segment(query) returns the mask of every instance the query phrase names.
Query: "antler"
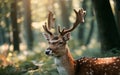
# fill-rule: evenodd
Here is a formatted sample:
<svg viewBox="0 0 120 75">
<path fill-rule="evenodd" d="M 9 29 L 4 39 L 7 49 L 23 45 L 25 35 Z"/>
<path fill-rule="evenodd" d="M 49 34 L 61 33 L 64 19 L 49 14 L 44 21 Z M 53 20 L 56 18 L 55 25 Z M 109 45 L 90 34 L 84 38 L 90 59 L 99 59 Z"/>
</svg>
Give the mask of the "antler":
<svg viewBox="0 0 120 75">
<path fill-rule="evenodd" d="M 53 27 L 55 20 L 55 18 L 53 18 L 53 14 L 50 10 L 49 12 L 48 19 L 48 27 L 46 21 L 44 26 L 43 24 L 44 31 L 45 30 L 48 34 L 53 35 L 53 33 L 49 30 Z"/>
<path fill-rule="evenodd" d="M 77 26 L 79 23 L 83 23 L 84 22 L 84 18 L 86 11 L 85 11 L 82 9 L 81 9 L 77 12 L 74 8 L 74 11 L 76 15 L 76 20 L 74 24 L 72 25 L 74 26 L 69 29 L 67 29 L 63 28 L 62 32 L 59 25 L 58 28 L 58 30 L 61 36 L 62 34 L 62 36 L 69 32 L 73 31 Z"/>
<path fill-rule="evenodd" d="M 49 12 L 48 19 L 48 29 L 50 29 L 54 27 L 55 19 L 54 17 L 53 19 L 53 14 L 50 10 Z"/>
</svg>

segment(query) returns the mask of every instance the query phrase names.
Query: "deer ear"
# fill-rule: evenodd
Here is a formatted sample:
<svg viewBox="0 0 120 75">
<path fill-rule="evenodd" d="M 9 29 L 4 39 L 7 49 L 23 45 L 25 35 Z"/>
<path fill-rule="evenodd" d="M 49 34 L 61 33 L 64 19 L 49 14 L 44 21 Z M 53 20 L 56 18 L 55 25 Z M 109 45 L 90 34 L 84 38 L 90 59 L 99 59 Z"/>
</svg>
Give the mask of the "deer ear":
<svg viewBox="0 0 120 75">
<path fill-rule="evenodd" d="M 70 32 L 64 35 L 64 40 L 67 41 L 70 39 Z"/>
<path fill-rule="evenodd" d="M 50 35 L 49 35 L 45 33 L 43 33 L 44 38 L 47 40 L 51 39 L 50 38 Z"/>
</svg>

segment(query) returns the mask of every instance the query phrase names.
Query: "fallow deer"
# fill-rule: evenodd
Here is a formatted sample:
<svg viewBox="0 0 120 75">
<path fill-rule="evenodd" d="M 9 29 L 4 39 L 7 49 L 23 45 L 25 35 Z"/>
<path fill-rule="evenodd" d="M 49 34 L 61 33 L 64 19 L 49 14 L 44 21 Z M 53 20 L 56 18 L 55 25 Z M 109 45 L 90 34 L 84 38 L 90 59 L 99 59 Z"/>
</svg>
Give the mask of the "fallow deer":
<svg viewBox="0 0 120 75">
<path fill-rule="evenodd" d="M 79 23 L 83 23 L 84 21 L 85 11 L 82 9 L 81 9 L 78 11 L 74 10 L 74 11 L 76 15 L 76 20 L 72 27 L 68 29 L 65 29 L 61 30 L 59 25 L 58 27 L 58 31 L 59 33 L 58 35 L 54 35 L 50 30 L 49 28 L 51 27 L 54 21 L 53 15 L 50 11 L 48 18 L 48 27 L 46 22 L 45 25 L 43 25 L 44 30 L 49 34 L 44 34 L 44 36 L 47 40 L 49 44 L 49 46 L 45 51 L 45 53 L 49 56 L 53 56 L 54 58 L 55 63 L 57 67 L 57 69 L 60 75 L 120 75 L 120 57 L 116 57 L 100 58 L 85 57 L 75 60 L 74 60 L 70 52 L 69 48 L 67 44 L 67 42 L 70 38 L 70 32 L 74 30 L 78 25 Z"/>
</svg>

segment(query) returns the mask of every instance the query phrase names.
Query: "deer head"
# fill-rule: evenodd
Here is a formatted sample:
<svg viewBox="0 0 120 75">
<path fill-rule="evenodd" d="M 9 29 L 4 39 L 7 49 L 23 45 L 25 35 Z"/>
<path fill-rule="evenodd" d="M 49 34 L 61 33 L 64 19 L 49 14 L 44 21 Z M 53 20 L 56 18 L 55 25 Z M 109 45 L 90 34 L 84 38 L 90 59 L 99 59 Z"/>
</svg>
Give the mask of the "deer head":
<svg viewBox="0 0 120 75">
<path fill-rule="evenodd" d="M 62 31 L 59 25 L 58 28 L 59 35 L 58 33 L 58 35 L 54 35 L 50 30 L 50 27 L 54 25 L 51 24 L 54 24 L 54 20 L 56 19 L 53 18 L 53 14 L 50 12 L 48 16 L 48 27 L 46 22 L 45 25 L 43 25 L 44 30 L 48 33 L 46 34 L 47 33 L 43 34 L 47 41 L 48 41 L 49 45 L 50 46 L 46 49 L 45 53 L 48 55 L 52 56 L 59 57 L 65 54 L 66 52 L 65 47 L 66 49 L 66 43 L 70 38 L 70 32 L 74 30 L 78 25 L 79 23 L 83 23 L 84 21 L 85 11 L 82 9 L 81 9 L 77 12 L 74 8 L 74 11 L 76 15 L 76 20 L 72 27 L 68 29 L 63 28 Z"/>
</svg>

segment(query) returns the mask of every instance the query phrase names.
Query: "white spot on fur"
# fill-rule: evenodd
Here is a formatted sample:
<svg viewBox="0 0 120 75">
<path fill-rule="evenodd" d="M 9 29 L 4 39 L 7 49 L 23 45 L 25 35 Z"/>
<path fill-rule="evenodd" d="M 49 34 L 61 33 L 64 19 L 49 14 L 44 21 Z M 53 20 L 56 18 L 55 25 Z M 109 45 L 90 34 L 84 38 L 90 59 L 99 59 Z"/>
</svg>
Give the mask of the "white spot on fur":
<svg viewBox="0 0 120 75">
<path fill-rule="evenodd" d="M 90 71 L 89 75 L 93 75 L 92 71 L 91 73 Z"/>
<path fill-rule="evenodd" d="M 108 69 L 105 68 L 104 70 L 106 71 Z"/>
<path fill-rule="evenodd" d="M 118 63 L 120 60 L 118 59 L 117 60 Z"/>
<path fill-rule="evenodd" d="M 116 63 L 112 63 L 115 65 L 116 65 Z"/>
<path fill-rule="evenodd" d="M 89 75 L 89 72 L 86 72 L 87 75 Z"/>
<path fill-rule="evenodd" d="M 107 75 L 106 71 L 104 74 L 105 75 Z"/>
<path fill-rule="evenodd" d="M 91 64 L 89 64 L 89 67 L 91 67 Z"/>
</svg>

